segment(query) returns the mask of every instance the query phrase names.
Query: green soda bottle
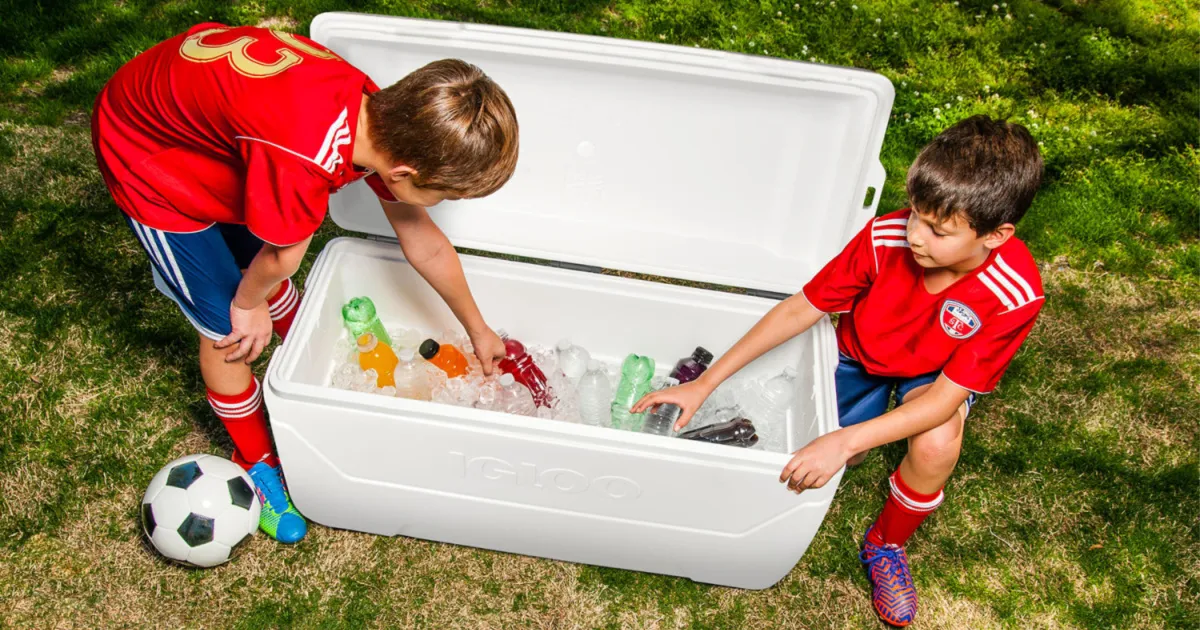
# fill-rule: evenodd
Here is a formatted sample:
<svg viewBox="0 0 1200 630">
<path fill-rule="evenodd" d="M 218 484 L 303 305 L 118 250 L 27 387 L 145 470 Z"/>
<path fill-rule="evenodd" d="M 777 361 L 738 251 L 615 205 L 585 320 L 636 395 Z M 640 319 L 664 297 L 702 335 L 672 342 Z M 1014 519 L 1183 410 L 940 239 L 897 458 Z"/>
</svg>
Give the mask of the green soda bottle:
<svg viewBox="0 0 1200 630">
<path fill-rule="evenodd" d="M 371 333 L 380 341 L 389 346 L 393 345 L 391 339 L 378 317 L 375 305 L 369 297 L 355 297 L 345 304 L 342 309 L 343 322 L 350 333 L 352 339 L 357 339 L 365 333 Z"/>
<path fill-rule="evenodd" d="M 611 409 L 612 428 L 640 432 L 644 421 L 644 414 L 631 414 L 630 407 L 651 391 L 651 380 L 655 371 L 654 358 L 631 354 L 625 358 L 622 367 L 622 374 Z"/>
</svg>

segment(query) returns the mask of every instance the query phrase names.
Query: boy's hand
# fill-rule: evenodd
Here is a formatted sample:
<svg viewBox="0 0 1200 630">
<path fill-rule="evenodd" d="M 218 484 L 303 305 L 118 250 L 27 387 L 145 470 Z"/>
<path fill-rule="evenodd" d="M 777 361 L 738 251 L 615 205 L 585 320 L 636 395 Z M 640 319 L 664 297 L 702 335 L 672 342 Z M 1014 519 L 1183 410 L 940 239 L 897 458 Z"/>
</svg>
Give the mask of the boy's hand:
<svg viewBox="0 0 1200 630">
<path fill-rule="evenodd" d="M 226 363 L 242 360 L 248 365 L 258 358 L 270 341 L 273 331 L 267 303 L 264 301 L 252 309 L 242 309 L 232 302 L 230 306 L 231 333 L 213 345 L 220 350 L 238 343 L 238 348 L 225 356 Z"/>
<path fill-rule="evenodd" d="M 681 414 L 672 429 L 677 432 L 688 424 L 696 411 L 713 391 L 699 380 L 687 383 L 648 394 L 631 407 L 631 412 L 637 414 L 663 403 L 673 403 L 681 408 Z"/>
<path fill-rule="evenodd" d="M 476 332 L 468 332 L 475 354 L 481 363 L 484 374 L 490 376 L 498 367 L 500 361 L 506 357 L 506 349 L 503 342 L 497 334 L 489 328 L 484 328 Z"/>
<path fill-rule="evenodd" d="M 818 438 L 794 453 L 793 457 L 783 470 L 780 479 L 781 483 L 786 482 L 790 490 L 798 494 L 805 490 L 821 488 L 841 469 L 852 454 L 847 452 L 847 443 L 845 431 L 838 430 Z"/>
</svg>

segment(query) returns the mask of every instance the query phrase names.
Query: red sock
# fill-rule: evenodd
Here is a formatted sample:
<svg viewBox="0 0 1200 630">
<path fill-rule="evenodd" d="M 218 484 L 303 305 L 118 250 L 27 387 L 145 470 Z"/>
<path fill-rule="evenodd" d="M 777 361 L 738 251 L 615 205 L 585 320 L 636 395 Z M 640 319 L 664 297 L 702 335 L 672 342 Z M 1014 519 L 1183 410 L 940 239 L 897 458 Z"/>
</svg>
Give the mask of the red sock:
<svg viewBox="0 0 1200 630">
<path fill-rule="evenodd" d="M 279 335 L 281 339 L 285 339 L 291 326 L 300 301 L 300 295 L 291 279 L 287 278 L 281 284 L 280 289 L 274 297 L 268 300 L 268 306 L 274 332 Z"/>
<path fill-rule="evenodd" d="M 261 387 L 257 378 L 252 377 L 252 382 L 246 391 L 237 395 L 225 396 L 208 389 L 208 401 L 214 412 L 223 423 L 234 443 L 235 447 L 232 460 L 247 470 L 260 461 L 264 461 L 272 466 L 278 466 L 279 462 L 273 451 L 271 440 L 262 406 Z"/>
<path fill-rule="evenodd" d="M 911 489 L 903 480 L 898 469 L 889 478 L 891 489 L 888 499 L 875 525 L 868 534 L 868 540 L 876 545 L 889 544 L 904 546 L 918 526 L 942 503 L 944 496 L 942 489 L 932 494 L 922 494 Z"/>
</svg>

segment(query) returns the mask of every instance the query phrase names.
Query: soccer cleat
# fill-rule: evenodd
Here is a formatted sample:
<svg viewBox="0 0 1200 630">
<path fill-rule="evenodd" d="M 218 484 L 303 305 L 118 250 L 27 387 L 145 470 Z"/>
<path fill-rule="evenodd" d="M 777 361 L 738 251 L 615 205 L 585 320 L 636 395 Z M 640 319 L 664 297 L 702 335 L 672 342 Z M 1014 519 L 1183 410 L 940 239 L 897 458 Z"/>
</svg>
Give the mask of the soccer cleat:
<svg viewBox="0 0 1200 630">
<path fill-rule="evenodd" d="M 862 551 L 859 556 L 861 562 L 867 566 L 868 577 L 872 585 L 872 602 L 879 616 L 888 624 L 900 627 L 908 626 L 914 620 L 917 610 L 917 596 L 908 564 L 906 553 L 903 547 L 892 544 L 876 545 L 866 537 Z"/>
<path fill-rule="evenodd" d="M 262 506 L 259 522 L 259 528 L 272 538 L 280 542 L 290 544 L 297 542 L 305 536 L 307 531 L 306 522 L 293 505 L 278 467 L 272 467 L 263 462 L 258 462 L 247 472 L 254 483 L 256 492 Z"/>
</svg>

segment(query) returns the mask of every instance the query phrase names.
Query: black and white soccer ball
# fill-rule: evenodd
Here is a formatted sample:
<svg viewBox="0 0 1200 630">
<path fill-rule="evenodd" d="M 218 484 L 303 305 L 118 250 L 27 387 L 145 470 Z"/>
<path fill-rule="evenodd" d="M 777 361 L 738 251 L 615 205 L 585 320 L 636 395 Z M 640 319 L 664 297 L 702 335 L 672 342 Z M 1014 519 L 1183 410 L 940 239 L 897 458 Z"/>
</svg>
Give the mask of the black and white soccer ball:
<svg viewBox="0 0 1200 630">
<path fill-rule="evenodd" d="M 240 466 L 224 458 L 206 454 L 195 454 L 174 460 L 159 471 L 151 481 L 141 503 L 141 517 L 145 533 L 156 549 L 165 557 L 189 566 L 212 567 L 228 561 L 234 549 L 254 534 L 258 527 L 261 505 L 250 478 Z"/>
</svg>

